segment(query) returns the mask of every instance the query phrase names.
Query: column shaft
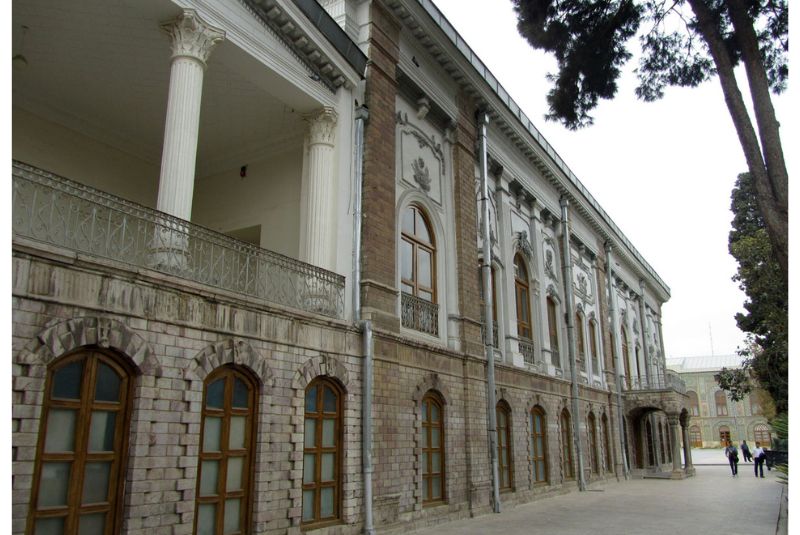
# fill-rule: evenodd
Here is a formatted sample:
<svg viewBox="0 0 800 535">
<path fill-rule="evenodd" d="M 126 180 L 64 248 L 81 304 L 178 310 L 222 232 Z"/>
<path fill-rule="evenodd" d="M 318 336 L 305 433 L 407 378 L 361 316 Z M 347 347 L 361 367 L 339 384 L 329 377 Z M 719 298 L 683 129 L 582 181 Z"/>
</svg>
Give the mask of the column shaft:
<svg viewBox="0 0 800 535">
<path fill-rule="evenodd" d="M 331 109 L 327 107 L 317 114 L 309 118 L 310 128 L 307 163 L 307 186 L 302 196 L 304 204 L 303 235 L 303 247 L 302 256 L 303 260 L 313 265 L 327 269 L 333 269 L 332 251 L 335 228 L 333 220 L 332 201 L 335 189 L 334 146 L 337 114 Z"/>
</svg>

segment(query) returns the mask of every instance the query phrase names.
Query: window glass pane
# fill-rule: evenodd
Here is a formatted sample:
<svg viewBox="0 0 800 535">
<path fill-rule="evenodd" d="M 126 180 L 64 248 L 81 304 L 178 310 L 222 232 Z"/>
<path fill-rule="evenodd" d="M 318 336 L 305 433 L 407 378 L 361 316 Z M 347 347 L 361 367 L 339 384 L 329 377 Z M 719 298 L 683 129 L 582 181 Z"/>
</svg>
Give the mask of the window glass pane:
<svg viewBox="0 0 800 535">
<path fill-rule="evenodd" d="M 314 504 L 315 490 L 303 490 L 303 511 L 302 515 L 303 521 L 313 520 L 314 516 Z"/>
<path fill-rule="evenodd" d="M 315 447 L 316 443 L 315 439 L 316 437 L 316 419 L 305 419 L 305 425 L 304 444 L 306 448 L 311 448 Z"/>
<path fill-rule="evenodd" d="M 324 419 L 322 423 L 323 424 L 322 435 L 322 447 L 335 447 L 335 429 L 336 419 Z"/>
<path fill-rule="evenodd" d="M 321 457 L 321 481 L 334 481 L 335 454 L 333 453 L 324 453 Z"/>
<path fill-rule="evenodd" d="M 434 473 L 441 473 L 441 452 L 432 452 L 431 457 L 431 471 Z"/>
<path fill-rule="evenodd" d="M 401 228 L 403 232 L 410 235 L 414 234 L 414 208 L 407 208 L 403 213 L 402 220 L 402 224 Z"/>
<path fill-rule="evenodd" d="M 242 480 L 244 461 L 244 457 L 229 457 L 227 465 L 226 485 L 226 489 L 228 492 L 240 490 L 242 489 Z"/>
<path fill-rule="evenodd" d="M 229 449 L 245 449 L 246 424 L 247 418 L 246 416 L 231 416 L 230 420 L 229 443 Z"/>
<path fill-rule="evenodd" d="M 83 504 L 107 502 L 108 498 L 108 491 L 111 466 L 111 461 L 105 461 L 103 462 L 90 462 L 85 465 L 82 500 Z"/>
<path fill-rule="evenodd" d="M 249 389 L 247 384 L 239 378 L 237 376 L 234 380 L 233 402 L 233 407 L 240 408 L 248 408 L 249 404 Z"/>
<path fill-rule="evenodd" d="M 423 481 L 423 501 L 427 501 L 429 498 L 428 480 L 427 479 Z"/>
<path fill-rule="evenodd" d="M 401 242 L 401 249 L 400 254 L 401 260 L 401 264 L 400 268 L 401 272 L 401 279 L 408 280 L 413 280 L 413 270 L 412 266 L 413 250 L 413 245 L 404 239 Z"/>
<path fill-rule="evenodd" d="M 99 401 L 114 402 L 119 401 L 121 378 L 111 367 L 104 363 L 100 362 L 97 369 L 97 376 L 95 390 L 95 400 Z"/>
<path fill-rule="evenodd" d="M 334 512 L 334 489 L 329 487 L 321 489 L 320 518 L 327 518 L 333 516 Z"/>
<path fill-rule="evenodd" d="M 203 452 L 210 452 L 220 451 L 221 439 L 221 432 L 222 418 L 218 417 L 213 417 L 207 416 L 204 421 L 203 438 Z"/>
<path fill-rule="evenodd" d="M 537 414 L 534 416 L 535 422 L 535 428 L 537 433 L 541 433 L 542 431 L 542 419 L 541 415 Z"/>
<path fill-rule="evenodd" d="M 58 369 L 53 375 L 52 397 L 66 399 L 80 399 L 80 388 L 83 366 L 83 361 L 73 361 Z"/>
<path fill-rule="evenodd" d="M 218 494 L 219 464 L 220 464 L 218 460 L 203 460 L 201 466 L 200 496 L 213 496 Z"/>
<path fill-rule="evenodd" d="M 420 248 L 418 251 L 418 275 L 417 280 L 418 284 L 429 288 L 432 287 L 432 280 L 431 276 L 432 270 L 432 257 L 430 252 Z"/>
<path fill-rule="evenodd" d="M 196 530 L 197 528 L 197 535 L 215 535 L 216 513 L 216 504 L 199 504 L 197 523 Z"/>
<path fill-rule="evenodd" d="M 312 386 L 306 391 L 305 406 L 305 412 L 316 413 L 317 411 L 317 386 Z"/>
<path fill-rule="evenodd" d="M 225 501 L 224 516 L 224 533 L 227 534 L 240 532 L 240 519 L 241 499 L 229 499 Z"/>
<path fill-rule="evenodd" d="M 428 438 L 428 429 L 430 428 L 424 427 L 423 427 L 421 431 L 421 447 L 423 448 L 427 448 L 429 447 Z"/>
<path fill-rule="evenodd" d="M 324 386 L 323 407 L 323 411 L 326 413 L 337 413 L 337 395 L 330 387 Z"/>
<path fill-rule="evenodd" d="M 224 404 L 224 396 L 225 378 L 223 377 L 208 385 L 206 389 L 206 406 L 209 408 L 213 408 L 222 409 Z"/>
<path fill-rule="evenodd" d="M 536 444 L 537 452 L 539 456 L 543 456 L 544 448 L 543 443 L 543 439 L 541 436 L 537 436 L 536 439 Z"/>
<path fill-rule="evenodd" d="M 537 469 L 537 481 L 544 481 L 546 480 L 545 473 L 545 466 L 543 461 L 539 461 L 536 463 Z"/>
<path fill-rule="evenodd" d="M 419 290 L 421 291 L 418 292 L 417 298 L 418 297 L 429 302 L 433 302 L 433 296 L 432 292 Z"/>
<path fill-rule="evenodd" d="M 74 451 L 75 433 L 75 424 L 77 416 L 77 410 L 61 409 L 50 409 L 47 421 L 47 427 L 44 450 L 46 452 L 69 452 Z"/>
<path fill-rule="evenodd" d="M 437 427 L 432 427 L 431 430 L 431 442 L 430 447 L 435 448 L 441 448 L 440 441 L 440 429 Z"/>
<path fill-rule="evenodd" d="M 500 451 L 500 461 L 503 467 L 504 466 L 508 466 L 509 462 L 508 461 L 508 452 L 507 448 L 502 448 Z"/>
<path fill-rule="evenodd" d="M 431 478 L 432 484 L 432 492 L 431 499 L 440 499 L 442 496 L 441 487 L 442 481 L 441 476 L 434 476 Z"/>
<path fill-rule="evenodd" d="M 434 422 L 438 422 L 439 420 L 439 409 L 438 405 L 432 402 L 431 403 L 431 421 Z"/>
<path fill-rule="evenodd" d="M 79 535 L 103 535 L 105 526 L 106 513 L 95 513 L 93 514 L 85 514 L 80 517 L 79 526 Z"/>
<path fill-rule="evenodd" d="M 507 478 L 507 474 L 505 470 L 501 470 L 499 473 L 499 484 L 501 488 L 504 488 L 508 486 Z"/>
<path fill-rule="evenodd" d="M 34 535 L 63 535 L 64 531 L 64 517 L 58 517 L 56 518 L 41 518 L 36 520 Z"/>
<path fill-rule="evenodd" d="M 506 428 L 506 415 L 502 408 L 497 410 L 497 426 L 500 428 Z M 501 433 L 498 430 L 498 439 L 502 441 Z"/>
<path fill-rule="evenodd" d="M 422 241 L 426 243 L 430 244 L 432 243 L 429 232 L 427 226 L 423 217 L 418 210 L 416 213 L 416 236 Z"/>
<path fill-rule="evenodd" d="M 413 287 L 405 283 L 401 283 L 401 288 L 402 292 L 413 295 L 413 291 L 414 291 Z"/>
<path fill-rule="evenodd" d="M 41 466 L 41 475 L 37 507 L 40 508 L 53 506 L 66 506 L 67 490 L 69 481 L 71 462 L 44 462 Z"/>
<path fill-rule="evenodd" d="M 304 464 L 303 479 L 303 483 L 315 483 L 315 472 L 316 454 L 304 454 Z"/>
<path fill-rule="evenodd" d="M 100 411 L 94 411 L 92 412 L 88 446 L 90 451 L 114 451 L 114 440 L 116 416 L 116 412 Z"/>
</svg>

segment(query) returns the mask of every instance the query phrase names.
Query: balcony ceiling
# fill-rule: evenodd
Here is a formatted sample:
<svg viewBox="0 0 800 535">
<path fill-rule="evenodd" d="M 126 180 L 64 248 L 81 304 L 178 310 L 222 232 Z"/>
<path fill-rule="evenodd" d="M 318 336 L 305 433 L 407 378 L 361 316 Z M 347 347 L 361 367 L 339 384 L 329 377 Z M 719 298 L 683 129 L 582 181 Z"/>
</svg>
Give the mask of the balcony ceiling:
<svg viewBox="0 0 800 535">
<path fill-rule="evenodd" d="M 13 105 L 122 149 L 146 161 L 157 164 L 160 160 L 168 90 L 171 52 L 169 38 L 159 27 L 159 23 L 174 18 L 181 9 L 165 0 L 83 0 L 73 3 L 51 0 L 15 0 L 13 4 L 12 54 L 23 54 L 28 67 L 13 69 Z M 286 83 L 229 42 L 222 42 L 213 52 L 205 72 L 197 167 L 199 177 L 251 161 L 269 153 L 300 145 L 305 128 L 301 114 L 317 106 L 298 91 L 287 90 Z M 28 27 L 23 40 L 22 26 Z"/>
</svg>

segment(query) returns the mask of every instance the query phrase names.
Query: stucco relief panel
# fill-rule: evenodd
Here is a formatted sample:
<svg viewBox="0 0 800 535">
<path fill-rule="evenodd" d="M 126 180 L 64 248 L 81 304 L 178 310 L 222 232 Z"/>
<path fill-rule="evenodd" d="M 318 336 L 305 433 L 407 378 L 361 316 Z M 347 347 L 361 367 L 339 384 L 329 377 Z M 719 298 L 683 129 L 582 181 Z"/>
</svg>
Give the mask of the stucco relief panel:
<svg viewBox="0 0 800 535">
<path fill-rule="evenodd" d="M 421 191 L 437 204 L 442 206 L 442 182 L 445 171 L 445 164 L 441 141 L 442 137 L 437 135 L 429 128 L 410 122 L 408 114 L 403 112 L 398 112 L 397 116 L 398 140 L 397 156 L 398 160 L 397 164 L 398 180 L 407 186 Z"/>
</svg>

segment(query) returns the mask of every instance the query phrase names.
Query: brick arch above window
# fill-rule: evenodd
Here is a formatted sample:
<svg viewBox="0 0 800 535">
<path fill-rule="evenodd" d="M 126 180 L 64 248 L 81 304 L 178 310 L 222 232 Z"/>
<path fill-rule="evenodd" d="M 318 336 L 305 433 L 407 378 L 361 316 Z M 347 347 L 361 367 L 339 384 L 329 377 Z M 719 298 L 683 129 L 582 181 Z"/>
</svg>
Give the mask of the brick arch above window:
<svg viewBox="0 0 800 535">
<path fill-rule="evenodd" d="M 126 356 L 137 374 L 158 375 L 160 367 L 155 354 L 145 339 L 135 331 L 120 321 L 110 318 L 94 316 L 85 316 L 55 323 L 45 328 L 16 355 L 15 362 L 22 364 L 47 366 L 55 359 L 84 347 L 93 346 L 103 349 L 112 349 Z"/>
<path fill-rule="evenodd" d="M 433 373 L 428 373 L 416 387 L 412 396 L 412 398 L 418 405 L 429 391 L 436 391 L 440 395 L 442 404 L 446 405 L 449 398 L 450 400 L 450 393 L 437 374 Z"/>
<path fill-rule="evenodd" d="M 192 359 L 186 371 L 187 377 L 193 377 L 204 381 L 206 377 L 220 367 L 226 364 L 233 364 L 250 370 L 262 385 L 271 386 L 273 379 L 273 373 L 263 355 L 247 341 L 233 338 L 229 338 L 219 342 L 208 345 Z"/>
<path fill-rule="evenodd" d="M 318 356 L 312 357 L 306 361 L 304 365 L 295 372 L 292 382 L 292 388 L 299 390 L 304 392 L 307 386 L 316 378 L 320 376 L 325 376 L 337 379 L 346 393 L 349 389 L 349 374 L 347 368 L 335 358 L 327 354 L 323 353 Z"/>
</svg>

